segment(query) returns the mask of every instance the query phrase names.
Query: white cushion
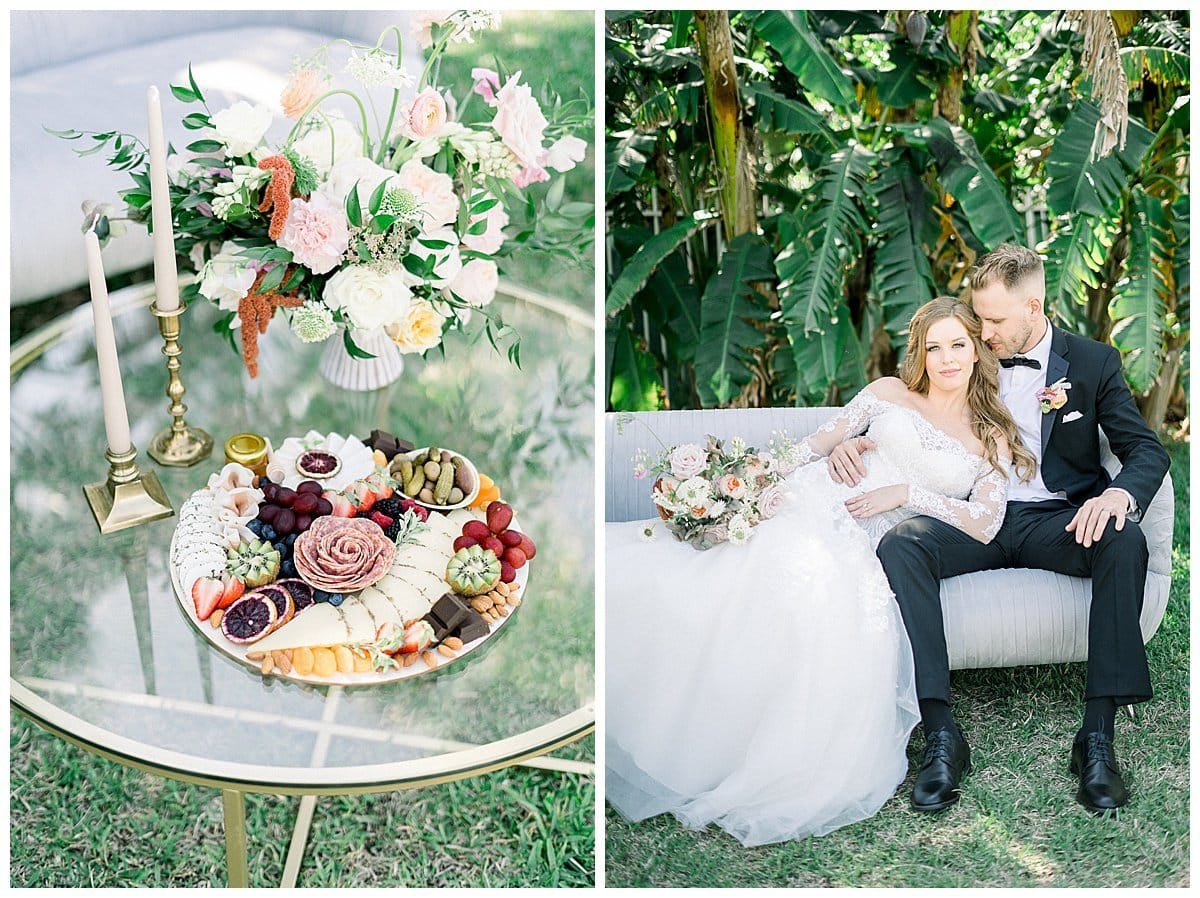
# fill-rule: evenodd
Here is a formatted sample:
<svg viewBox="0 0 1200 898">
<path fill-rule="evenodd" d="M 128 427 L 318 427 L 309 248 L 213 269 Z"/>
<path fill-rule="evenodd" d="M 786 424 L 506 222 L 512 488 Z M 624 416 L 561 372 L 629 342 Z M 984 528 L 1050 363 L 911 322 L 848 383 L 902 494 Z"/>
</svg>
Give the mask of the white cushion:
<svg viewBox="0 0 1200 898">
<path fill-rule="evenodd" d="M 1081 661 L 1087 658 L 1087 623 L 1091 597 L 1091 581 L 1042 570 L 1008 569 L 967 574 L 943 581 L 941 592 L 945 630 L 952 669 L 980 668 Z M 763 448 L 777 431 L 799 440 L 839 410 L 832 408 L 767 408 L 606 414 L 605 473 L 605 520 L 615 522 L 651 518 L 657 514 L 649 497 L 650 483 L 633 478 L 633 459 L 638 449 L 655 452 L 661 443 L 702 442 L 707 433 L 722 438 L 741 436 L 751 445 Z M 1169 473 L 1140 523 L 1149 548 L 1149 568 L 1140 623 L 1144 641 L 1149 641 L 1160 625 L 1169 595 L 1174 499 Z M 1114 474 L 1121 465 L 1104 444 L 1102 448 L 1106 467 Z"/>
</svg>

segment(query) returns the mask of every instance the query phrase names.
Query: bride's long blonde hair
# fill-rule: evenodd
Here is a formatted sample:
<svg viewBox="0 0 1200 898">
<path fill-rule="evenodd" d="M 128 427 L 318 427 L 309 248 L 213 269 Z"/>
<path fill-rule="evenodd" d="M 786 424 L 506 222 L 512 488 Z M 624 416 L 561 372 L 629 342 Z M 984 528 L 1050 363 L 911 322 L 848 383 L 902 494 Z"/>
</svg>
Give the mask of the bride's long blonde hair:
<svg viewBox="0 0 1200 898">
<path fill-rule="evenodd" d="M 999 362 L 994 352 L 981 338 L 981 322 L 971 307 L 961 300 L 950 296 L 940 296 L 921 306 L 911 319 L 906 353 L 899 374 L 909 390 L 924 395 L 928 394 L 929 380 L 926 368 L 926 340 L 929 329 L 933 324 L 950 317 L 956 318 L 965 328 L 975 347 L 976 360 L 968 383 L 967 399 L 971 414 L 971 430 L 984 447 L 984 456 L 997 472 L 1007 473 L 1000 463 L 997 434 L 1003 434 L 1011 451 L 1014 468 L 1022 481 L 1028 482 L 1036 473 L 1036 459 L 1023 444 L 1015 422 L 999 397 Z"/>
</svg>

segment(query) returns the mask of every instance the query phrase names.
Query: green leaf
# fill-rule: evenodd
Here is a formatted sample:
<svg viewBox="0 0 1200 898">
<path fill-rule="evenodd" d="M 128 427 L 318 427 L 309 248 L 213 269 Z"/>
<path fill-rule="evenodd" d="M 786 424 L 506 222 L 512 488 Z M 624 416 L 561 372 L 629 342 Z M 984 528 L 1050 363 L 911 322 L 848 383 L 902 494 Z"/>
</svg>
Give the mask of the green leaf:
<svg viewBox="0 0 1200 898">
<path fill-rule="evenodd" d="M 225 145 L 219 141 L 210 139 L 203 139 L 187 145 L 187 149 L 192 152 L 199 153 L 205 153 L 216 152 L 224 149 Z"/>
<path fill-rule="evenodd" d="M 191 64 L 189 62 L 188 69 L 188 77 L 190 86 L 193 94 L 199 102 L 204 102 L 204 97 L 194 77 Z"/>
<path fill-rule="evenodd" d="M 258 293 L 263 294 L 276 291 L 282 283 L 286 271 L 287 265 L 279 264 L 266 273 L 258 288 Z"/>
<path fill-rule="evenodd" d="M 656 370 L 653 356 L 640 347 L 635 339 L 626 313 L 622 313 L 619 320 L 610 322 L 608 335 L 613 348 L 605 356 L 611 360 L 609 395 L 611 407 L 616 411 L 658 410 L 659 406 L 659 394 L 662 386 Z"/>
<path fill-rule="evenodd" d="M 182 123 L 185 128 L 191 130 L 197 130 L 208 127 L 212 127 L 212 122 L 209 116 L 203 113 L 192 113 L 182 118 Z"/>
<path fill-rule="evenodd" d="M 905 160 L 910 155 L 896 153 L 884 163 L 875 193 L 878 208 L 877 227 L 872 237 L 875 247 L 871 292 L 880 301 L 886 331 L 890 334 L 894 346 L 903 346 L 906 341 L 903 332 L 916 309 L 935 296 L 936 288 L 924 242 L 934 224 L 931 211 L 937 199 L 922 180 L 921 173 Z"/>
<path fill-rule="evenodd" d="M 1112 210 L 1129 180 L 1128 173 L 1137 169 L 1153 140 L 1153 134 L 1132 117 L 1128 123 L 1125 148 L 1106 157 L 1088 162 L 1100 115 L 1097 107 L 1085 101 L 1078 101 L 1071 110 L 1059 131 L 1046 161 L 1046 171 L 1051 180 L 1047 193 L 1047 204 L 1055 215 L 1083 213 L 1091 215 L 1106 215 Z"/>
<path fill-rule="evenodd" d="M 358 191 L 359 182 L 357 180 L 346 196 L 345 205 L 348 220 L 350 225 L 357 228 L 362 226 L 362 216 Z"/>
<path fill-rule="evenodd" d="M 821 329 L 844 294 L 844 279 L 848 266 L 856 260 L 861 250 L 861 237 L 869 231 L 869 225 L 859 209 L 869 201 L 866 183 L 875 156 L 860 145 L 854 144 L 847 148 L 837 151 L 817 173 L 816 198 L 802 218 L 800 234 L 778 254 L 775 265 L 780 281 L 778 290 L 784 321 L 790 333 L 806 334 Z"/>
<path fill-rule="evenodd" d="M 806 11 L 801 10 L 772 10 L 761 13 L 752 26 L 761 38 L 779 54 L 784 64 L 797 78 L 805 89 L 836 105 L 851 105 L 855 100 L 854 82 L 842 71 L 809 24 Z"/>
<path fill-rule="evenodd" d="M 647 160 L 645 153 L 650 151 L 654 143 L 654 136 L 631 130 L 613 135 L 606 140 L 606 194 L 611 195 L 627 189 L 637 181 L 645 167 Z"/>
<path fill-rule="evenodd" d="M 856 334 L 849 308 L 843 302 L 835 307 L 823 332 L 806 335 L 793 332 L 791 360 L 797 398 L 809 405 L 827 405 L 835 399 L 834 392 L 854 393 L 867 382 L 865 367 L 866 356 Z"/>
<path fill-rule="evenodd" d="M 936 116 L 926 124 L 917 126 L 914 131 L 927 133 L 929 149 L 938 160 L 940 180 L 943 186 L 959 205 L 973 232 L 986 249 L 992 249 L 1004 242 L 1023 244 L 1023 230 L 1004 187 L 979 151 L 969 132 Z M 912 134 L 911 127 L 896 126 Z"/>
<path fill-rule="evenodd" d="M 1170 290 L 1172 229 L 1161 201 L 1147 194 L 1138 186 L 1131 197 L 1133 215 L 1129 232 L 1129 252 L 1124 277 L 1115 285 L 1114 294 L 1108 310 L 1114 324 L 1111 336 L 1112 342 L 1123 353 L 1123 370 L 1134 392 L 1148 391 L 1158 374 L 1162 360 L 1161 349 L 1166 328 L 1165 317 Z"/>
<path fill-rule="evenodd" d="M 627 306 L 635 294 L 640 291 L 657 266 L 691 236 L 699 230 L 716 222 L 719 218 L 716 214 L 702 211 L 682 220 L 667 230 L 647 240 L 628 261 L 620 274 L 613 283 L 606 299 L 605 310 L 607 315 L 613 315 Z"/>
<path fill-rule="evenodd" d="M 371 359 L 376 358 L 376 356 L 358 347 L 351 337 L 349 326 L 342 329 L 343 342 L 345 349 L 350 356 L 357 359 Z"/>
<path fill-rule="evenodd" d="M 387 192 L 389 181 L 385 178 L 375 189 L 370 196 L 368 206 L 369 212 L 373 215 L 377 214 L 381 207 L 384 196 Z"/>
<path fill-rule="evenodd" d="M 899 41 L 891 44 L 889 49 L 891 60 L 896 66 L 893 70 L 879 73 L 877 88 L 879 100 L 886 105 L 896 108 L 905 108 L 922 99 L 928 99 L 932 93 L 932 89 L 918 78 L 917 74 L 922 71 L 924 61 L 911 47 L 907 41 Z"/>
<path fill-rule="evenodd" d="M 741 234 L 729 244 L 716 272 L 709 280 L 701 299 L 701 334 L 695 357 L 697 387 L 704 406 L 725 405 L 751 380 L 753 359 L 747 348 L 763 344 L 763 334 L 752 322 L 766 323 L 771 310 L 751 286 L 752 282 L 774 281 L 775 275 L 771 250 L 762 237 L 754 234 Z"/>
<path fill-rule="evenodd" d="M 1089 332 L 1091 327 L 1086 311 L 1089 303 L 1089 288 L 1097 288 L 1100 284 L 1099 273 L 1112 246 L 1111 227 L 1104 218 L 1083 214 L 1078 214 L 1067 219 L 1052 237 L 1045 249 L 1046 301 L 1047 314 L 1076 332 Z"/>
<path fill-rule="evenodd" d="M 1185 53 L 1167 48 L 1136 46 L 1120 48 L 1120 59 L 1131 87 L 1136 87 L 1144 80 L 1148 80 L 1160 87 L 1180 87 L 1190 85 L 1190 57 Z"/>
<path fill-rule="evenodd" d="M 185 103 L 190 103 L 200 101 L 199 95 L 186 87 L 171 85 L 170 89 L 175 98 Z"/>
<path fill-rule="evenodd" d="M 757 82 L 750 82 L 742 86 L 743 94 L 754 102 L 754 109 L 760 129 L 767 131 L 781 131 L 790 134 L 822 134 L 832 147 L 836 147 L 836 141 L 825 116 L 797 100 L 784 96 Z"/>
</svg>

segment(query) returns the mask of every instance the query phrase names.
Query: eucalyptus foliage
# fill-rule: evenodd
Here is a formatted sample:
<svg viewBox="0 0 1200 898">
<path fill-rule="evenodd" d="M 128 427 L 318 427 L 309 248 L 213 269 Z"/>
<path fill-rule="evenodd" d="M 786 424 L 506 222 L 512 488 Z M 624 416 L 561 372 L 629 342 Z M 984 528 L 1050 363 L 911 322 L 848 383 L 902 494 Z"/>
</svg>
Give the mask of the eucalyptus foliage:
<svg viewBox="0 0 1200 898">
<path fill-rule="evenodd" d="M 1083 40 L 1063 13 L 772 10 L 729 12 L 740 112 L 760 204 L 754 231 L 736 235 L 721 190 L 734 176 L 727 147 L 716 154 L 695 23 L 689 11 L 609 13 L 606 30 L 606 207 L 608 216 L 607 387 L 610 407 L 619 409 L 842 403 L 871 378 L 896 371 L 912 310 L 937 294 L 964 292 L 966 273 L 977 257 L 1004 241 L 1033 245 L 1046 257 L 1048 314 L 1060 325 L 1119 347 L 1129 379 L 1152 425 L 1186 414 L 1187 344 L 1190 328 L 1188 263 L 1189 12 L 1112 12 L 1128 92 L 1126 142 L 1108 156 L 1092 158 L 1101 109 L 1081 60 Z"/>
</svg>

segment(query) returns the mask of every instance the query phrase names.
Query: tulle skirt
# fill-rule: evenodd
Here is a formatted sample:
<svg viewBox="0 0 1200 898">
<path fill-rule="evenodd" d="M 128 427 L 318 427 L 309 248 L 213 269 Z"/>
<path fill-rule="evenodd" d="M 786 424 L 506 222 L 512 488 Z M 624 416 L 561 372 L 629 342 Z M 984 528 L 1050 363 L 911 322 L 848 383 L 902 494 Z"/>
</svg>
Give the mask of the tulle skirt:
<svg viewBox="0 0 1200 898">
<path fill-rule="evenodd" d="M 720 545 L 703 553 L 676 541 L 658 521 L 653 542 L 642 538 L 649 521 L 606 526 L 606 799 L 626 818 L 638 820 L 669 811 L 691 829 L 717 824 L 747 846 L 820 835 L 875 814 L 907 774 L 906 745 L 918 717 L 910 645 L 871 540 L 842 507 L 847 489 L 831 483 L 821 464 L 798 470 L 788 482 L 789 498 L 778 516 L 759 525 L 746 546 Z"/>
</svg>

